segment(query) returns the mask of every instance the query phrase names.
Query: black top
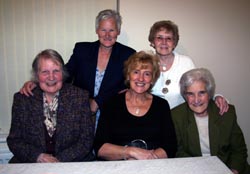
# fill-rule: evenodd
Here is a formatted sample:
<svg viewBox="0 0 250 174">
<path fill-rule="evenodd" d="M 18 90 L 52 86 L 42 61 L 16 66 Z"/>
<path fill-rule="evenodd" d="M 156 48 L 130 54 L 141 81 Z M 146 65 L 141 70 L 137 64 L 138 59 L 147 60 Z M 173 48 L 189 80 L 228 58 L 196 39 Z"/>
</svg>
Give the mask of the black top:
<svg viewBox="0 0 250 174">
<path fill-rule="evenodd" d="M 136 139 L 140 139 L 144 140 L 147 144 L 149 149 L 155 149 L 160 147 L 164 149 L 169 157 L 174 157 L 177 149 L 177 145 L 175 131 L 171 116 L 169 105 L 167 101 L 159 97 L 153 95 L 153 100 L 150 108 L 146 114 L 141 117 L 137 117 L 129 113 L 126 106 L 125 99 L 125 92 L 114 97 L 105 104 L 100 117 L 97 129 L 95 141 L 94 146 L 96 154 L 100 148 L 104 143 L 110 143 L 118 145 L 130 145 L 130 142 Z"/>
</svg>

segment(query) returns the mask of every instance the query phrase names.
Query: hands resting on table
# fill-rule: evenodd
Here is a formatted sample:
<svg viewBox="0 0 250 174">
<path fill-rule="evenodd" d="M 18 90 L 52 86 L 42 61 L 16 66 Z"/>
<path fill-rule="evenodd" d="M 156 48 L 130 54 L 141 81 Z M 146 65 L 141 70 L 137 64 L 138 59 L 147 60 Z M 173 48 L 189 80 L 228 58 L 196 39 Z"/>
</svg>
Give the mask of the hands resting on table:
<svg viewBox="0 0 250 174">
<path fill-rule="evenodd" d="M 50 162 L 51 163 L 59 162 L 59 160 L 50 154 L 42 153 L 38 156 L 37 161 L 37 162 L 42 163 Z"/>
</svg>

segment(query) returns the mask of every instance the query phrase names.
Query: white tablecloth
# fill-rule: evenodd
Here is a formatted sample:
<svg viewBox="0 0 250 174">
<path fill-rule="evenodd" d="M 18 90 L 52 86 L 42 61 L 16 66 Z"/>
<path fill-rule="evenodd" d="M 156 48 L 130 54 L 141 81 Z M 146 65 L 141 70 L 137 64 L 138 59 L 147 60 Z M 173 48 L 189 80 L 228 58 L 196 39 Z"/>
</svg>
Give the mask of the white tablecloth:
<svg viewBox="0 0 250 174">
<path fill-rule="evenodd" d="M 181 158 L 167 159 L 145 160 L 123 161 L 87 162 L 56 163 L 40 163 L 18 164 L 4 164 L 0 165 L 0 174 L 232 174 L 230 170 L 216 157 L 194 157 L 192 158 Z"/>
</svg>

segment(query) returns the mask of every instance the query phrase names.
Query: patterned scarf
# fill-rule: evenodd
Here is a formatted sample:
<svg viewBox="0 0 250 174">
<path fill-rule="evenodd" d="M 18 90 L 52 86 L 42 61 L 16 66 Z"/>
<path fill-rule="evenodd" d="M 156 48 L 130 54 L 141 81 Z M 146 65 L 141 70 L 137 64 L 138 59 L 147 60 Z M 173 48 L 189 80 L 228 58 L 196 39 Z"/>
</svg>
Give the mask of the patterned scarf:
<svg viewBox="0 0 250 174">
<path fill-rule="evenodd" d="M 44 112 L 45 119 L 44 122 L 45 125 L 49 136 L 51 137 L 53 136 L 56 129 L 56 121 L 57 113 L 58 103 L 59 91 L 55 96 L 50 104 L 47 101 L 45 95 L 45 93 L 43 93 Z"/>
</svg>

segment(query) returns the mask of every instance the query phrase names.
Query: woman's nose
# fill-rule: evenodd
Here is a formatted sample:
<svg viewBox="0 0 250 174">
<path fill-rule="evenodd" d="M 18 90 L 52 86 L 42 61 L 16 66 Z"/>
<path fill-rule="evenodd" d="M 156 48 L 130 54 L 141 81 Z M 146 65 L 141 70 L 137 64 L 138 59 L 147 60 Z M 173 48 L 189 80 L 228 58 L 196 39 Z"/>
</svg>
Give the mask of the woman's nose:
<svg viewBox="0 0 250 174">
<path fill-rule="evenodd" d="M 106 32 L 105 35 L 105 37 L 109 37 L 110 36 L 109 32 Z"/>
<path fill-rule="evenodd" d="M 54 73 L 49 73 L 48 79 L 50 80 L 54 80 Z"/>
<path fill-rule="evenodd" d="M 200 98 L 197 94 L 195 97 L 195 101 L 196 105 L 198 103 L 200 103 Z"/>
<path fill-rule="evenodd" d="M 139 81 L 143 81 L 144 79 L 144 78 L 143 74 L 140 74 L 139 77 Z"/>
</svg>

